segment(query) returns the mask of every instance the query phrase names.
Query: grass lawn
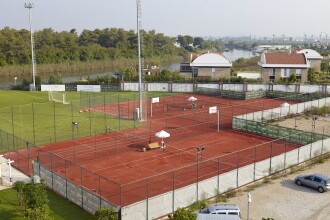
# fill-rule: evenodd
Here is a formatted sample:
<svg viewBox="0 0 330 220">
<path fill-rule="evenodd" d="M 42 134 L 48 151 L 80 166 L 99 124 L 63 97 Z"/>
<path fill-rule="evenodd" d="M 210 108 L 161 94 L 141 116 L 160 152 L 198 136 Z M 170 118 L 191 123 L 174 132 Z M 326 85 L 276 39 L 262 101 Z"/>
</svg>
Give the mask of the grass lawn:
<svg viewBox="0 0 330 220">
<path fill-rule="evenodd" d="M 79 113 L 81 109 L 86 108 L 85 106 L 103 105 L 103 103 L 128 103 L 133 100 L 137 100 L 139 95 L 135 92 L 112 92 L 90 93 L 88 97 L 87 93 L 73 92 L 66 92 L 66 100 L 71 102 L 66 105 L 60 103 L 48 102 L 48 92 L 42 92 L 38 91 L 34 92 L 9 90 L 0 90 L 0 129 L 21 139 L 22 140 L 15 140 L 15 144 L 12 144 L 13 138 L 4 133 L 0 134 L 0 138 L 5 146 L 0 146 L 0 152 L 6 151 L 15 148 L 22 148 L 26 147 L 26 141 L 40 145 L 48 143 L 53 143 L 58 141 L 104 133 L 106 128 L 111 128 L 111 130 L 121 130 L 141 125 L 132 120 L 122 119 L 108 114 L 92 111 Z M 157 96 L 161 97 L 164 95 L 174 95 L 173 93 L 149 92 L 148 98 Z M 72 121 L 79 122 L 79 127 L 72 127 Z M 128 106 L 123 106 L 121 111 L 135 111 L 132 109 L 126 109 Z"/>
<path fill-rule="evenodd" d="M 49 213 L 50 219 L 59 220 L 86 220 L 93 219 L 93 216 L 83 210 L 79 207 L 65 199 L 52 192 L 48 190 L 48 195 L 50 211 Z M 0 190 L 0 219 L 9 220 L 24 220 L 24 207 L 18 206 L 16 190 L 15 192 L 13 189 Z"/>
</svg>

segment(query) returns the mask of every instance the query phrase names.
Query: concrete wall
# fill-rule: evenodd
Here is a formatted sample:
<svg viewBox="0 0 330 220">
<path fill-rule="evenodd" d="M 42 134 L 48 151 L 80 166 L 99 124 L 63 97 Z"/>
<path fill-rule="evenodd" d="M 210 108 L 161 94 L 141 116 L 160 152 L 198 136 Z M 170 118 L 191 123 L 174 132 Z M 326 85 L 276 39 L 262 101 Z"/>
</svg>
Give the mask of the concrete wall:
<svg viewBox="0 0 330 220">
<path fill-rule="evenodd" d="M 46 186 L 59 194 L 82 208 L 93 215 L 97 209 L 101 206 L 106 206 L 104 207 L 112 208 L 118 211 L 118 208 L 114 206 L 103 198 L 97 194 L 90 191 L 84 187 L 71 182 L 63 177 L 42 166 L 39 162 L 33 161 L 33 173 L 43 179 Z"/>
</svg>

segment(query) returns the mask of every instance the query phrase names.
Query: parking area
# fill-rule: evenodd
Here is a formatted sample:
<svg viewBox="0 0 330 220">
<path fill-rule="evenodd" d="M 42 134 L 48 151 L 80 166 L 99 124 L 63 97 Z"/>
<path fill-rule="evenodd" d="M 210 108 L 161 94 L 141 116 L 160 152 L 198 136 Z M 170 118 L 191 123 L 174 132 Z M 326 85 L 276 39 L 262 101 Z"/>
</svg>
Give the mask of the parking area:
<svg viewBox="0 0 330 220">
<path fill-rule="evenodd" d="M 299 186 L 294 183 L 294 180 L 297 175 L 302 175 L 314 173 L 321 173 L 330 177 L 330 159 L 324 163 L 315 165 L 312 168 L 302 171 L 271 181 L 271 183 L 265 184 L 255 190 L 251 191 L 252 201 L 250 205 L 250 220 L 260 220 L 263 218 L 272 218 L 275 220 L 282 220 L 291 219 L 308 220 L 312 219 L 315 220 L 328 219 L 330 215 L 330 191 L 324 193 L 320 193 L 316 190 L 308 188 L 303 186 Z M 242 215 L 242 219 L 247 219 L 247 196 L 245 192 L 241 192 L 237 197 L 229 199 L 228 203 L 237 205 L 240 207 Z"/>
</svg>

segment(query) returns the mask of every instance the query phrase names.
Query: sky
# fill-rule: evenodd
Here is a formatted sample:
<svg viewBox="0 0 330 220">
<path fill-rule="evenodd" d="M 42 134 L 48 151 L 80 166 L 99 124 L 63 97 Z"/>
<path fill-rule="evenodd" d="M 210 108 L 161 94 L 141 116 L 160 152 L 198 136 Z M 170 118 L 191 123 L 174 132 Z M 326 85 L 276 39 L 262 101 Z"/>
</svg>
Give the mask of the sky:
<svg viewBox="0 0 330 220">
<path fill-rule="evenodd" d="M 329 34 L 330 39 L 330 0 L 198 0 L 141 0 L 142 16 L 142 28 L 148 31 L 153 29 L 158 33 L 163 33 L 168 36 L 186 35 L 206 37 L 223 37 L 227 36 L 238 37 L 242 36 L 261 37 L 302 37 L 306 34 L 307 38 L 311 38 L 312 34 L 316 38 L 324 38 Z M 136 0 L 58 0 L 54 1 L 42 0 L 30 0 L 34 5 L 32 12 L 32 22 L 33 30 L 40 30 L 44 28 L 51 28 L 56 31 L 69 31 L 74 28 L 80 33 L 85 29 L 91 30 L 109 28 L 122 28 L 126 30 L 136 30 L 137 22 Z M 1 0 L 0 7 L 0 30 L 6 26 L 17 29 L 29 29 L 29 10 L 23 7 L 29 1 L 17 0 Z"/>
</svg>

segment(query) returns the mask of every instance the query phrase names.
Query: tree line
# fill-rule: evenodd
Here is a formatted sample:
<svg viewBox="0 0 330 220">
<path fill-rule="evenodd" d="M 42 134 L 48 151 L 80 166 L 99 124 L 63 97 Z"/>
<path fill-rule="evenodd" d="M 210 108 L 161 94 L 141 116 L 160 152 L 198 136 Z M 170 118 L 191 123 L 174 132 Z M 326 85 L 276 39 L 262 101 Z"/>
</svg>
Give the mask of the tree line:
<svg viewBox="0 0 330 220">
<path fill-rule="evenodd" d="M 76 30 L 56 32 L 50 28 L 46 28 L 33 33 L 36 63 L 41 64 L 55 64 L 71 62 L 85 62 L 101 60 L 114 60 L 122 58 L 137 58 L 138 39 L 135 30 L 125 30 L 121 28 L 110 28 L 90 30 L 84 30 L 79 35 Z M 142 56 L 150 58 L 155 57 L 166 57 L 177 56 L 186 57 L 191 52 L 199 52 L 202 50 L 214 50 L 219 51 L 224 48 L 221 40 L 206 40 L 200 37 L 192 37 L 188 35 L 175 37 L 166 36 L 162 33 L 156 33 L 155 30 L 145 31 L 143 30 L 141 34 L 142 38 Z M 30 64 L 31 62 L 30 32 L 24 29 L 18 30 L 6 27 L 0 30 L 0 66 L 10 66 Z"/>
</svg>

